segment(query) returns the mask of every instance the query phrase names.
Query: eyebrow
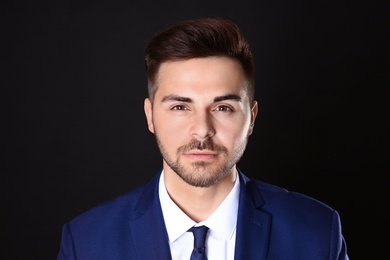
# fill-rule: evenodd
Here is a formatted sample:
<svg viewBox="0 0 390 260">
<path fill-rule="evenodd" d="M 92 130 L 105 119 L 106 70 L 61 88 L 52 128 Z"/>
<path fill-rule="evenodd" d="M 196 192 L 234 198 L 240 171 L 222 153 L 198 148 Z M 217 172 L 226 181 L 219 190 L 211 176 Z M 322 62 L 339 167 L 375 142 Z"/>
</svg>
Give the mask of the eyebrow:
<svg viewBox="0 0 390 260">
<path fill-rule="evenodd" d="M 174 95 L 169 95 L 164 97 L 163 96 L 162 102 L 176 101 L 183 102 L 192 103 L 192 99 L 190 98 Z"/>
<path fill-rule="evenodd" d="M 177 101 L 181 102 L 192 103 L 193 101 L 191 98 L 174 95 L 169 95 L 164 97 L 163 96 L 162 102 Z M 227 100 L 234 100 L 239 102 L 242 100 L 240 96 L 235 94 L 227 94 L 229 95 L 219 96 L 214 98 L 214 103 Z"/>
<path fill-rule="evenodd" d="M 241 101 L 241 97 L 239 95 L 233 94 L 229 94 L 227 95 L 216 97 L 214 98 L 214 102 L 218 102 L 228 100 L 233 100 L 241 102 L 239 101 Z"/>
</svg>

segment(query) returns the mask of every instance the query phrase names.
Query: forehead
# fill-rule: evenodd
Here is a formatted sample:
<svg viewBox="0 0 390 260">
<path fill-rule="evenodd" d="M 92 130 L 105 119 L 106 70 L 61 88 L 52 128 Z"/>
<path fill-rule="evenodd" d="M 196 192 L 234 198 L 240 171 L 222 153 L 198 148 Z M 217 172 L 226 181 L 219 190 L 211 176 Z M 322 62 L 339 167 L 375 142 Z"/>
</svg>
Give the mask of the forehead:
<svg viewBox="0 0 390 260">
<path fill-rule="evenodd" d="M 211 97 L 233 93 L 239 95 L 245 95 L 247 88 L 247 81 L 244 72 L 240 63 L 234 59 L 226 57 L 208 57 L 206 58 L 197 58 L 185 60 L 165 62 L 161 64 L 160 68 L 157 75 L 157 86 L 156 97 L 161 96 L 174 94 L 177 95 L 192 95 L 196 93 L 210 96 Z"/>
</svg>

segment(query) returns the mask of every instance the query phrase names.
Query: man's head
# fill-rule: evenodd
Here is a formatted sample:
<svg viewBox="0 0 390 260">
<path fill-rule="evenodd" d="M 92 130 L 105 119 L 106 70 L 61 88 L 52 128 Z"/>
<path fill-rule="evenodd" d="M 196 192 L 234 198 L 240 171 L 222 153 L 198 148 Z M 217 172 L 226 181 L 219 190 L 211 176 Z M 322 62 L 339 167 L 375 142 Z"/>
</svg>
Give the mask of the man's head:
<svg viewBox="0 0 390 260">
<path fill-rule="evenodd" d="M 249 46 L 242 33 L 236 25 L 230 21 L 218 18 L 204 18 L 191 20 L 176 24 L 159 33 L 152 38 L 146 48 L 145 53 L 145 62 L 147 73 L 149 98 L 153 101 L 158 85 L 156 80 L 161 64 L 165 62 L 215 56 L 229 57 L 235 59 L 241 64 L 248 81 L 247 92 L 250 102 L 254 101 L 254 67 L 252 55 Z"/>
<path fill-rule="evenodd" d="M 186 183 L 195 187 L 210 187 L 228 180 L 229 176 L 234 176 L 234 167 L 243 154 L 246 146 L 248 137 L 252 132 L 257 112 L 257 103 L 253 99 L 253 67 L 251 55 L 248 46 L 235 25 L 228 21 L 217 19 L 202 19 L 181 23 L 162 32 L 153 38 L 146 51 L 146 62 L 148 69 L 149 88 L 150 98 L 145 99 L 144 107 L 149 130 L 155 134 L 158 145 L 164 160 L 164 172 L 170 176 L 179 176 Z"/>
</svg>

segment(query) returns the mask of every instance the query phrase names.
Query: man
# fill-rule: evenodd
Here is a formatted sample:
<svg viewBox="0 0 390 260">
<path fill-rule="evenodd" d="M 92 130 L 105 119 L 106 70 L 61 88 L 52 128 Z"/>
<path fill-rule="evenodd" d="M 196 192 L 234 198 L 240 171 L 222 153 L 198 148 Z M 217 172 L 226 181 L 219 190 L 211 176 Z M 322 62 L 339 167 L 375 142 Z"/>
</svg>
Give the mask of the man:
<svg viewBox="0 0 390 260">
<path fill-rule="evenodd" d="M 326 205 L 304 195 L 292 192 L 258 181 L 250 179 L 237 169 L 236 164 L 244 153 L 248 138 L 253 130 L 258 108 L 254 95 L 254 70 L 251 52 L 243 36 L 236 25 L 227 20 L 207 18 L 187 21 L 172 26 L 156 35 L 148 44 L 145 54 L 149 96 L 143 103 L 149 130 L 154 134 L 163 158 L 162 171 L 149 183 L 116 199 L 88 211 L 64 225 L 62 241 L 58 259 L 159 259 L 240 259 L 244 260 L 255 259 L 348 259 L 338 213 Z"/>
</svg>

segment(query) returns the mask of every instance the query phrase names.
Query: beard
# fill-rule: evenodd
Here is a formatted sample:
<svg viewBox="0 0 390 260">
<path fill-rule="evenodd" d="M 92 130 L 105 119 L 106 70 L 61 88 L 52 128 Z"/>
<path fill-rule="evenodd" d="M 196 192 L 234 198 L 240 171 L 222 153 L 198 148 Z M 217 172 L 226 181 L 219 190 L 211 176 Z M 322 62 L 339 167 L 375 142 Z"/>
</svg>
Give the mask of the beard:
<svg viewBox="0 0 390 260">
<path fill-rule="evenodd" d="M 156 140 L 160 151 L 164 160 L 167 164 L 183 181 L 192 186 L 206 188 L 214 185 L 230 173 L 232 169 L 243 155 L 247 142 L 247 138 L 234 150 L 232 156 L 229 156 L 228 149 L 224 146 L 215 144 L 211 139 L 206 139 L 205 141 L 201 141 L 194 139 L 189 143 L 178 148 L 176 152 L 176 160 L 173 160 L 156 134 Z M 183 154 L 192 150 L 202 150 L 206 149 L 216 153 L 223 158 L 217 162 L 219 163 L 202 161 L 189 163 L 191 164 L 185 165 L 181 160 Z"/>
</svg>

